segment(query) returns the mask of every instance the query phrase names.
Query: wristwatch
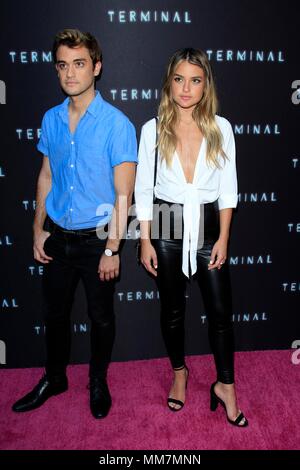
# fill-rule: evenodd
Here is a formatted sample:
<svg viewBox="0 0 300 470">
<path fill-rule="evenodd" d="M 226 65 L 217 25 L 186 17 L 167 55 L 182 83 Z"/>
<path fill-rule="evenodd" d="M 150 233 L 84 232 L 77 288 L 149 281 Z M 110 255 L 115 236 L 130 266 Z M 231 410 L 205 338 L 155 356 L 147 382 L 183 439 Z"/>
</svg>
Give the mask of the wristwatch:
<svg viewBox="0 0 300 470">
<path fill-rule="evenodd" d="M 111 249 L 107 248 L 106 248 L 104 252 L 106 256 L 110 257 L 115 255 L 119 254 L 119 251 L 112 251 Z"/>
</svg>

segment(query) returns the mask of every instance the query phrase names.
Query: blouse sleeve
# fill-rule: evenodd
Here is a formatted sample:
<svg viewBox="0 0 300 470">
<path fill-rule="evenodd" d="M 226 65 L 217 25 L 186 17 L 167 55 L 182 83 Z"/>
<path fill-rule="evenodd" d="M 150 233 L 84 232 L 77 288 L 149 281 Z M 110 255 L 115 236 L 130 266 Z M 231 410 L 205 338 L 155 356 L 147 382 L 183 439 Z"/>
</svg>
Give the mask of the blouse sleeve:
<svg viewBox="0 0 300 470">
<path fill-rule="evenodd" d="M 238 200 L 237 185 L 236 162 L 236 154 L 235 141 L 233 132 L 232 127 L 230 123 L 229 124 L 227 133 L 224 137 L 224 145 L 223 149 L 227 157 L 224 162 L 223 167 L 220 171 L 221 172 L 219 192 L 218 205 L 220 210 L 227 208 L 236 208 Z"/>
<path fill-rule="evenodd" d="M 136 213 L 139 221 L 152 220 L 153 210 L 153 194 L 154 172 L 155 148 L 155 127 L 153 128 L 154 132 L 152 132 L 152 127 L 149 126 L 150 122 L 142 128 L 139 146 L 137 171 L 136 175 L 135 192 Z"/>
</svg>

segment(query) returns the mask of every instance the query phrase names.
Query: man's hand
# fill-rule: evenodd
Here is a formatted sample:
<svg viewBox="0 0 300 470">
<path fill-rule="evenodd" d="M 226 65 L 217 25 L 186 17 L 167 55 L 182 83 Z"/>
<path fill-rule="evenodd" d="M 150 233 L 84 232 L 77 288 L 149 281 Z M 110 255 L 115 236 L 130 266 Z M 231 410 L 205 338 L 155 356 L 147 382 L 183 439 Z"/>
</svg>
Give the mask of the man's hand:
<svg viewBox="0 0 300 470">
<path fill-rule="evenodd" d="M 119 275 L 120 258 L 119 255 L 107 256 L 103 253 L 100 259 L 98 270 L 99 276 L 101 281 L 108 281 L 118 277 Z"/>
<path fill-rule="evenodd" d="M 44 244 L 46 240 L 51 234 L 46 231 L 42 230 L 37 233 L 34 234 L 34 241 L 33 246 L 34 258 L 35 260 L 44 264 L 48 264 L 54 258 L 47 256 L 44 250 Z"/>
</svg>

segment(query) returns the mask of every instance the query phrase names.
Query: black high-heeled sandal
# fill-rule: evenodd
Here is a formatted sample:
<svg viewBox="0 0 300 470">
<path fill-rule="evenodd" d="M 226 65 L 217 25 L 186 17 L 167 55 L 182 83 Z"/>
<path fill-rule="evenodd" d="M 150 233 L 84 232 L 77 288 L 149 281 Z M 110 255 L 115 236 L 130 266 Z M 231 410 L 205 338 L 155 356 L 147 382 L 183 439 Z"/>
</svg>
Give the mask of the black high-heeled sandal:
<svg viewBox="0 0 300 470">
<path fill-rule="evenodd" d="M 248 426 L 248 421 L 247 419 L 241 411 L 239 415 L 238 415 L 236 419 L 234 420 L 229 419 L 227 413 L 226 406 L 224 402 L 221 398 L 217 396 L 214 390 L 214 388 L 217 382 L 215 382 L 211 385 L 210 392 L 210 410 L 215 412 L 217 408 L 219 403 L 222 405 L 225 410 L 226 414 L 227 420 L 232 425 L 240 427 L 244 427 Z M 243 419 L 246 420 L 241 424 L 240 424 Z"/>
<path fill-rule="evenodd" d="M 179 411 L 183 408 L 184 404 L 184 402 L 180 400 L 173 398 L 169 397 L 167 400 L 167 404 L 170 410 L 175 412 Z M 186 378 L 185 389 L 187 389 L 187 386 L 189 374 L 189 370 L 187 366 L 185 364 L 184 366 L 172 370 L 177 371 L 185 369 L 186 371 Z M 176 408 L 169 405 L 172 404 L 170 403 L 181 406 L 178 408 Z"/>
</svg>

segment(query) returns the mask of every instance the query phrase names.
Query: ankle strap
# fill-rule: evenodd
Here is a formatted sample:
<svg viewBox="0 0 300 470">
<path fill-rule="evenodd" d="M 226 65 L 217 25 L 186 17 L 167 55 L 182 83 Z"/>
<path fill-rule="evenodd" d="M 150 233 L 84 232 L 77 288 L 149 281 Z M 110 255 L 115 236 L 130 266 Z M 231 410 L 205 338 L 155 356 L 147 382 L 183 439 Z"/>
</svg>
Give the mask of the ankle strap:
<svg viewBox="0 0 300 470">
<path fill-rule="evenodd" d="M 173 368 L 174 371 L 179 371 L 185 369 L 187 369 L 187 367 L 184 363 L 184 365 L 179 367 L 180 368 Z"/>
</svg>

